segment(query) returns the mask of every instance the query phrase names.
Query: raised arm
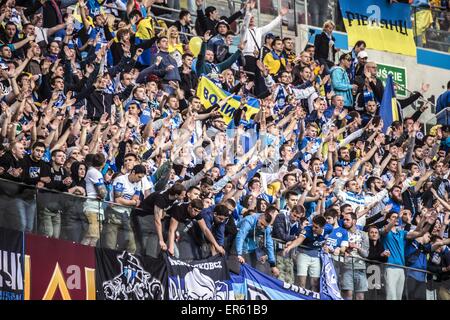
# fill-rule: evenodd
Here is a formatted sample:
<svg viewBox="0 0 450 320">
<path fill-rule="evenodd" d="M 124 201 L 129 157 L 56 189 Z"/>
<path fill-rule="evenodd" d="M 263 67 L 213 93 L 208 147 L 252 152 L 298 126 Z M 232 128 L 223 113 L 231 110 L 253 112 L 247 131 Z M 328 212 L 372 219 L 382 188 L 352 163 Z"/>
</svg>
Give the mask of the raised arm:
<svg viewBox="0 0 450 320">
<path fill-rule="evenodd" d="M 431 225 L 433 225 L 436 220 L 436 216 L 431 216 L 427 217 L 423 216 L 416 229 L 413 231 L 408 232 L 406 236 L 407 239 L 410 240 L 423 236 L 430 229 Z M 401 217 L 398 218 L 401 219 Z"/>
<path fill-rule="evenodd" d="M 437 192 L 434 188 L 431 188 L 430 190 L 433 195 L 441 204 L 446 210 L 450 211 L 450 204 L 439 196 Z"/>
<path fill-rule="evenodd" d="M 327 166 L 328 165 L 327 171 L 325 177 L 326 180 L 329 181 L 332 179 L 334 169 L 333 166 L 334 166 L 333 155 L 336 150 L 336 144 L 334 140 L 331 140 L 328 144 Z"/>
<path fill-rule="evenodd" d="M 34 41 L 35 37 L 35 35 L 28 35 L 26 38 L 20 41 L 13 44 L 12 45 L 14 48 L 14 50 L 17 50 L 21 48 L 29 42 L 32 41 Z"/>
<path fill-rule="evenodd" d="M 78 0 L 79 6 L 80 9 L 79 9 L 83 24 L 84 27 L 86 31 L 88 31 L 90 27 L 90 25 L 87 19 L 86 14 L 85 8 L 87 7 L 87 6 L 84 1 L 85 0 Z"/>
<path fill-rule="evenodd" d="M 59 24 L 53 27 L 48 29 L 47 34 L 49 36 L 50 36 L 59 31 L 60 30 L 64 29 L 66 26 L 66 24 L 64 23 L 60 23 L 62 24 Z"/>
</svg>

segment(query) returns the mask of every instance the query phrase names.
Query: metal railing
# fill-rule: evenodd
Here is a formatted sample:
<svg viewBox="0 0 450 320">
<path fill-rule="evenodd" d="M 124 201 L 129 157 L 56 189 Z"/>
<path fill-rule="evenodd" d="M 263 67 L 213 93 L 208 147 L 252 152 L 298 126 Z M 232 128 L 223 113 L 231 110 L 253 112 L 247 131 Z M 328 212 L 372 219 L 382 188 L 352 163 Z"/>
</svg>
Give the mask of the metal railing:
<svg viewBox="0 0 450 320">
<path fill-rule="evenodd" d="M 424 122 L 424 123 L 428 123 L 432 120 L 436 118 L 438 123 L 442 124 L 450 124 L 450 107 L 446 107 L 435 114 L 433 114 L 430 118 L 425 121 Z M 445 116 L 444 117 L 440 117 L 440 115 L 444 114 L 445 112 Z M 440 119 L 444 120 L 443 123 L 441 123 Z"/>
<path fill-rule="evenodd" d="M 416 46 L 426 48 L 437 50 L 437 51 L 450 52 L 450 32 L 447 30 L 441 30 L 442 26 L 445 26 L 445 22 L 447 21 L 447 28 L 449 28 L 450 22 L 450 14 L 443 8 L 436 7 L 430 8 L 420 8 L 412 7 L 412 12 L 413 26 L 416 43 Z M 422 17 L 427 17 L 431 18 L 431 23 L 427 26 L 420 26 L 420 30 L 417 21 L 421 20 L 422 23 L 428 20 Z"/>
<path fill-rule="evenodd" d="M 402 289 L 402 295 L 396 298 L 404 300 L 415 300 L 419 299 L 428 300 L 436 300 L 441 287 L 448 288 L 450 284 L 450 280 L 442 281 L 435 281 L 438 279 L 437 275 L 429 271 L 400 265 L 371 260 L 357 256 L 331 255 L 337 277 L 336 281 L 345 299 L 387 300 L 392 298 L 392 274 L 396 272 L 396 277 L 404 277 L 404 281 L 397 283 L 398 289 Z M 291 275 L 287 274 L 286 269 L 286 260 L 283 261 L 282 250 L 285 246 L 286 242 L 279 239 L 273 238 L 275 248 L 278 261 L 277 264 L 281 272 L 279 277 L 286 282 L 290 282 L 294 279 L 294 283 L 301 286 L 300 279 L 297 275 L 302 259 L 301 255 L 310 252 L 310 248 L 301 245 L 291 251 L 290 255 L 292 266 Z M 420 288 L 415 286 L 418 284 L 417 278 L 421 279 L 423 284 Z M 351 297 L 345 297 L 346 292 L 351 293 Z M 403 270 L 400 274 L 397 270 Z M 305 287 L 312 290 L 313 287 Z"/>
<path fill-rule="evenodd" d="M 38 189 L 32 186 L 7 180 L 0 179 L 0 227 L 33 233 L 83 244 L 88 244 L 116 250 L 125 250 L 151 256 L 159 255 L 158 242 L 154 225 L 154 215 L 145 216 L 133 214 L 130 220 L 130 213 L 144 213 L 139 209 L 110 202 L 42 188 Z M 409 300 L 415 291 L 409 288 L 411 276 L 418 275 L 427 280 L 427 285 L 438 288 L 442 283 L 435 281 L 436 276 L 425 270 L 389 264 L 357 257 L 347 256 L 334 259 L 339 285 L 346 281 L 357 281 L 357 275 L 361 276 L 360 270 L 364 269 L 363 275 L 368 282 L 367 290 L 365 294 L 367 299 L 386 299 L 386 289 L 389 284 L 384 276 L 389 268 L 400 268 L 404 270 L 405 279 L 404 286 L 405 298 Z M 207 257 L 210 253 L 208 245 L 198 245 L 189 233 L 180 231 L 177 238 L 176 254 L 182 259 L 191 260 Z M 274 247 L 278 257 L 284 245 L 282 241 L 274 238 Z M 299 267 L 298 252 L 291 261 L 292 267 L 292 276 Z M 226 248 L 231 248 L 233 240 L 229 239 L 226 243 Z M 287 282 L 285 269 L 280 278 Z M 163 220 L 163 224 L 167 229 L 167 221 Z M 364 261 L 365 266 L 361 266 L 360 261 Z M 99 239 L 92 242 L 92 237 Z M 230 255 L 233 250 L 229 249 Z"/>
<path fill-rule="evenodd" d="M 182 10 L 163 6 L 152 4 L 152 7 L 159 8 L 157 9 L 165 10 L 176 13 L 180 13 L 181 11 Z M 104 4 L 103 7 L 120 11 L 126 11 L 126 9 L 120 8 L 111 4 Z M 197 16 L 196 13 L 190 12 L 191 16 L 195 17 Z"/>
</svg>

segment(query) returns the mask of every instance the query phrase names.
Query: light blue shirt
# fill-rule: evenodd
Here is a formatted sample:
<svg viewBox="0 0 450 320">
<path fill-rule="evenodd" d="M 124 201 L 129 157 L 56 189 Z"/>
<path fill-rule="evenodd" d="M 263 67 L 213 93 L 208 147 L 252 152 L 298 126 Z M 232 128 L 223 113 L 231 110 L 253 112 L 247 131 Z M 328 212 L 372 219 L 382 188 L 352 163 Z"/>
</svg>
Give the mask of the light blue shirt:
<svg viewBox="0 0 450 320">
<path fill-rule="evenodd" d="M 402 230 L 397 230 L 397 232 L 389 231 L 383 238 L 383 245 L 385 249 L 390 251 L 390 255 L 388 259 L 387 263 L 394 264 L 402 266 L 405 266 L 405 242 L 406 236 L 408 232 Z"/>
</svg>

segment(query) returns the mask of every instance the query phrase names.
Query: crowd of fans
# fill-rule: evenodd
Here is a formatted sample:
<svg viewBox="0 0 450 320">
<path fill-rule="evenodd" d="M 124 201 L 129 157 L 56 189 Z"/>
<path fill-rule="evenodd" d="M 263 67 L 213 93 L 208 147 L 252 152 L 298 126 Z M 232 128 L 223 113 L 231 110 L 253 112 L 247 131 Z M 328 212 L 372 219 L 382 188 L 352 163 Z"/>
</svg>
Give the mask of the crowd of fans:
<svg viewBox="0 0 450 320">
<path fill-rule="evenodd" d="M 195 26 L 189 12 L 183 9 L 174 23 L 157 19 L 167 13 L 153 7 L 153 0 L 62 2 L 56 0 L 24 1 L 6 0 L 0 4 L 0 63 L 1 89 L 0 226 L 75 241 L 87 245 L 108 247 L 157 257 L 162 250 L 185 260 L 201 259 L 216 254 L 226 255 L 231 262 L 247 263 L 280 279 L 319 291 L 320 250 L 332 254 L 344 298 L 367 298 L 367 260 L 383 262 L 386 299 L 426 299 L 426 286 L 432 277 L 443 283 L 450 273 L 448 226 L 450 221 L 449 184 L 450 125 L 436 125 L 427 135 L 419 118 L 429 105 L 425 104 L 410 116 L 386 125 L 379 115 L 384 87 L 361 39 L 350 52 L 342 53 L 334 47 L 334 22 L 325 21 L 322 34 L 300 52 L 294 52 L 294 39 L 277 37 L 271 33 L 288 10 L 281 7 L 279 16 L 266 26 L 257 26 L 252 13 L 256 2 L 249 0 L 231 17 L 219 17 L 217 9 L 198 0 Z M 230 94 L 207 109 L 202 105 L 203 93 L 196 90 L 203 76 Z M 397 100 L 399 114 L 427 91 L 427 84 L 404 99 Z M 228 122 L 220 112 L 232 98 L 241 101 Z M 202 38 L 201 51 L 195 57 L 188 43 L 194 34 Z M 449 286 L 440 285 L 439 298 L 449 299 Z M 231 45 L 235 36 L 241 39 L 235 52 Z M 404 266 L 433 272 L 404 271 Z M 249 99 L 257 99 L 259 106 L 248 106 Z"/>
</svg>

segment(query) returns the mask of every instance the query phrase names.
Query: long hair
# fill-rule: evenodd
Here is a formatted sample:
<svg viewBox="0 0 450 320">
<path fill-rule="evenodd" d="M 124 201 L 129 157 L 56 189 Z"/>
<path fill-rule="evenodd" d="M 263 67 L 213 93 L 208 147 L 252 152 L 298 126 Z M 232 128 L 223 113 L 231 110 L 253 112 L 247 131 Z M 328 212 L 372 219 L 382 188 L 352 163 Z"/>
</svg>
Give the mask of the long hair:
<svg viewBox="0 0 450 320">
<path fill-rule="evenodd" d="M 169 42 L 169 44 L 174 46 L 181 43 L 179 32 L 176 26 L 174 25 L 172 26 L 171 26 L 165 30 L 164 34 L 167 38 Z M 171 34 L 173 30 L 176 30 L 178 34 L 177 37 L 172 37 Z"/>
</svg>

